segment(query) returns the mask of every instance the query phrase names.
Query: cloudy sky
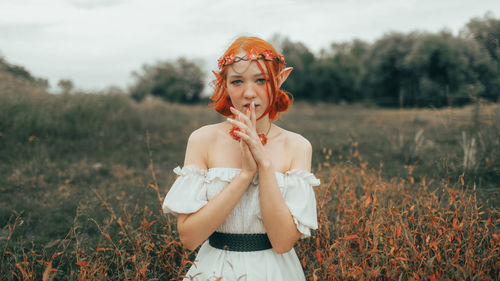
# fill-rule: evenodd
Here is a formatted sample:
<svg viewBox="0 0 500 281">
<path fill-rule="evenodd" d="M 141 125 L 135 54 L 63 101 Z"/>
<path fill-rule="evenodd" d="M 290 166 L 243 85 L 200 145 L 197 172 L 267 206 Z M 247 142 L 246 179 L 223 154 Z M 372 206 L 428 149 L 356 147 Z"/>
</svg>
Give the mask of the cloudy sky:
<svg viewBox="0 0 500 281">
<path fill-rule="evenodd" d="M 483 17 L 488 10 L 496 17 L 500 17 L 500 0 L 284 0 L 273 1 L 257 0 L 222 0 L 218 1 L 198 0 L 32 0 L 0 0 L 0 54 L 12 63 L 24 66 L 36 76 L 48 79 L 54 89 L 60 79 L 72 79 L 78 89 L 99 90 L 111 85 L 125 88 L 134 82 L 130 72 L 137 70 L 145 63 L 152 64 L 159 60 L 173 59 L 183 56 L 203 61 L 205 72 L 215 68 L 217 59 L 234 38 L 240 35 L 256 35 L 266 39 L 277 33 L 303 43 L 313 52 L 326 48 L 333 42 L 342 42 L 357 38 L 372 42 L 389 31 L 406 32 L 416 30 L 436 32 L 446 28 L 456 34 L 472 17 Z"/>
</svg>

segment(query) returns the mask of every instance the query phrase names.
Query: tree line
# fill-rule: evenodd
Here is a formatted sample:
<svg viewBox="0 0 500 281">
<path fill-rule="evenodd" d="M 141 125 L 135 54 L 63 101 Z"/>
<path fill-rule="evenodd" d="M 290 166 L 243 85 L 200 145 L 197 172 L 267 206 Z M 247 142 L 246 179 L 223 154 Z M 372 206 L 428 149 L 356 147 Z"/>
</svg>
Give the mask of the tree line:
<svg viewBox="0 0 500 281">
<path fill-rule="evenodd" d="M 500 20 L 488 13 L 482 17 L 473 18 L 463 27 L 457 36 L 448 31 L 434 33 L 417 31 L 408 33 L 394 32 L 388 33 L 372 43 L 356 39 L 341 43 L 334 43 L 314 55 L 303 42 L 295 42 L 278 34 L 268 40 L 285 56 L 288 65 L 295 68 L 282 88 L 292 93 L 295 99 L 316 102 L 349 103 L 360 102 L 388 107 L 437 107 L 466 104 L 479 98 L 495 102 L 500 101 Z M 175 60 L 161 61 L 150 65 L 145 63 L 140 70 L 133 72 L 134 82 L 125 90 L 115 87 L 106 88 L 102 93 L 126 93 L 139 102 L 149 96 L 155 96 L 171 102 L 189 103 L 206 102 L 206 97 L 202 96 L 206 76 L 198 61 L 185 58 L 179 58 Z M 47 91 L 49 84 L 47 80 L 35 77 L 22 67 L 10 64 L 0 55 L 0 91 L 25 89 L 29 91 Z M 61 79 L 58 84 L 61 93 L 70 94 L 75 86 L 70 79 Z"/>
<path fill-rule="evenodd" d="M 439 107 L 449 105 L 463 105 L 474 99 L 479 98 L 497 102 L 500 96 L 500 21 L 488 12 L 485 16 L 471 19 L 456 36 L 447 30 L 435 33 L 417 31 L 408 33 L 394 32 L 388 33 L 372 43 L 356 39 L 349 42 L 333 43 L 318 54 L 311 52 L 305 44 L 275 34 L 270 40 L 284 55 L 288 64 L 295 69 L 282 87 L 291 92 L 296 100 L 320 101 L 338 103 L 367 102 L 390 107 Z M 139 101 L 149 95 L 157 96 L 172 102 L 194 103 L 201 100 L 205 75 L 196 61 L 182 58 L 172 61 L 165 61 L 150 65 L 144 64 L 141 72 L 134 72 L 135 82 L 129 89 L 131 97 Z"/>
</svg>

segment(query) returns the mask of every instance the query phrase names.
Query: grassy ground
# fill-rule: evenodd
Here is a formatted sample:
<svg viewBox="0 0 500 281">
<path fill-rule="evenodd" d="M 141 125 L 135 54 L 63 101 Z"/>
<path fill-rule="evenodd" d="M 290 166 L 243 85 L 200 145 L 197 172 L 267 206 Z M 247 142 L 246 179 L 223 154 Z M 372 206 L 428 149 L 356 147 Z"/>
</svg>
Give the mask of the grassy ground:
<svg viewBox="0 0 500 281">
<path fill-rule="evenodd" d="M 2 253 L 2 270 L 9 269 L 13 276 L 25 274 L 16 264 L 34 263 L 31 271 L 36 275 L 44 272 L 61 249 L 73 254 L 60 254 L 67 262 L 59 261 L 59 270 L 77 272 L 74 279 L 81 279 L 82 267 L 74 266 L 76 262 L 93 259 L 75 251 L 95 251 L 103 241 L 103 230 L 111 235 L 109 241 L 116 243 L 130 229 L 141 228 L 145 220 L 162 222 L 150 225 L 151 231 L 136 237 L 137 241 L 175 242 L 176 234 L 169 219 L 161 216 L 161 200 L 174 180 L 173 167 L 182 165 L 187 137 L 197 127 L 224 120 L 205 105 L 179 106 L 155 100 L 138 104 L 123 96 L 78 95 L 10 94 L 0 94 L 0 213 L 0 248 L 8 249 L 10 254 Z M 455 189 L 464 198 L 475 196 L 494 219 L 487 235 L 498 235 L 498 211 L 500 192 L 500 106 L 495 104 L 452 109 L 428 109 L 394 110 L 349 106 L 296 104 L 277 122 L 280 126 L 300 133 L 310 140 L 314 148 L 313 169 L 327 178 L 338 176 L 338 171 L 353 171 L 351 178 L 361 181 L 365 174 L 374 173 L 377 180 L 385 183 L 400 182 L 407 197 L 415 192 L 423 199 L 430 194 L 446 199 Z M 172 262 L 159 265 L 171 264 L 173 269 L 192 254 L 176 249 Z M 46 264 L 24 259 L 23 251 L 37 253 L 46 258 Z M 324 232 L 318 232 L 318 242 L 334 245 L 335 238 L 323 236 Z M 377 197 L 386 208 L 396 195 L 392 194 Z M 362 202 L 367 202 L 364 190 L 352 195 Z M 303 244 L 299 250 L 307 254 L 314 248 Z M 354 224 L 345 226 L 350 231 L 338 233 L 337 238 L 353 231 Z M 413 205 L 426 207 L 409 200 L 400 210 Z M 312 278 L 315 267 L 306 267 L 306 274 Z M 491 247 L 498 263 L 498 243 Z M 333 222 L 335 213 L 328 211 L 327 221 Z M 109 267 L 108 271 L 116 273 L 118 269 Z M 125 241 L 133 242 L 131 233 Z M 450 211 L 443 207 L 437 211 Z M 133 251 L 134 245 L 125 248 Z"/>
</svg>

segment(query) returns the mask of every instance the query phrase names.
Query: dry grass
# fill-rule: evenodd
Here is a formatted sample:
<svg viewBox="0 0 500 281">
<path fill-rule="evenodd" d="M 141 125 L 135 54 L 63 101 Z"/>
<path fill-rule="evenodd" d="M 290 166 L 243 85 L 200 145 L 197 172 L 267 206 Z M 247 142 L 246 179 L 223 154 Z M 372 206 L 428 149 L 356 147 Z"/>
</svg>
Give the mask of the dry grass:
<svg viewBox="0 0 500 281">
<path fill-rule="evenodd" d="M 424 178 L 417 184 L 411 175 L 407 178 L 394 178 L 389 181 L 383 180 L 379 170 L 366 170 L 366 162 L 359 165 L 349 166 L 337 164 L 324 169 L 325 184 L 321 186 L 318 193 L 320 229 L 310 241 L 299 245 L 298 252 L 311 280 L 442 280 L 495 280 L 500 278 L 500 233 L 498 228 L 500 221 L 499 210 L 492 208 L 486 208 L 476 201 L 476 187 L 465 186 L 460 178 L 456 184 L 443 186 L 427 183 Z"/>
<path fill-rule="evenodd" d="M 500 234 L 499 230 L 500 214 L 497 209 L 483 207 L 475 197 L 475 187 L 464 186 L 460 178 L 454 186 L 432 186 L 423 179 L 417 185 L 413 177 L 384 180 L 379 170 L 367 169 L 364 161 L 357 165 L 347 165 L 324 160 L 318 173 L 324 183 L 316 190 L 320 229 L 309 239 L 301 241 L 296 247 L 308 280 L 343 280 L 347 279 L 366 280 L 378 279 L 383 280 L 443 280 L 490 280 L 500 278 Z M 143 206 L 127 207 L 126 199 L 121 201 L 122 210 L 118 212 L 96 191 L 96 196 L 107 211 L 108 219 L 101 224 L 92 219 L 88 220 L 97 230 L 98 241 L 94 244 L 88 244 L 80 211 L 76 214 L 74 224 L 67 236 L 39 250 L 33 248 L 29 250 L 9 247 L 9 239 L 20 224 L 20 215 L 8 225 L 9 237 L 5 243 L 1 260 L 1 271 L 7 280 L 99 280 L 103 279 L 136 280 L 180 280 L 195 256 L 181 246 L 175 228 L 174 218 L 163 214 L 160 209 Z M 150 166 L 153 182 L 146 187 L 155 191 L 157 203 L 153 206 L 160 206 L 164 195 L 158 186 L 152 160 Z M 359 160 L 359 154 L 353 142 L 353 161 Z M 330 152 L 325 151 L 325 159 Z"/>
<path fill-rule="evenodd" d="M 74 280 L 119 279 L 177 280 L 186 272 L 195 254 L 184 249 L 179 242 L 173 218 L 161 214 L 161 202 L 175 178 L 170 169 L 182 163 L 187 136 L 198 126 L 223 120 L 205 106 L 179 106 L 155 100 L 137 105 L 125 97 L 88 95 L 58 96 L 24 94 L 0 96 L 0 222 L 1 276 L 7 280 Z M 284 128 L 299 132 L 311 141 L 315 149 L 313 170 L 323 181 L 317 192 L 320 226 L 311 239 L 300 242 L 296 247 L 308 280 L 377 279 L 484 280 L 499 279 L 499 175 L 500 105 L 481 105 L 480 115 L 473 118 L 474 107 L 446 109 L 393 110 L 348 106 L 296 104 L 278 123 Z M 474 167 L 464 167 L 464 155 L 474 155 Z M 462 151 L 473 139 L 476 144 L 474 153 Z"/>
</svg>

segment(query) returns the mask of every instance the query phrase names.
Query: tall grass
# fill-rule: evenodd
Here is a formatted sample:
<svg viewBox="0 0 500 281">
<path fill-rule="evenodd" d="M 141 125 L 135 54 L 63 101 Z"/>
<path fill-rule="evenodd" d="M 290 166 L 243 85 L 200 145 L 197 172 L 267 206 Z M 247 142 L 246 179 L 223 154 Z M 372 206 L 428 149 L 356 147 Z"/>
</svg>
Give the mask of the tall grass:
<svg viewBox="0 0 500 281">
<path fill-rule="evenodd" d="M 298 250 L 312 280 L 341 280 L 345 279 L 364 280 L 493 280 L 500 278 L 500 239 L 499 232 L 500 214 L 497 208 L 485 207 L 476 199 L 476 186 L 466 186 L 462 178 L 451 184 L 443 185 L 421 178 L 418 184 L 412 176 L 394 178 L 387 181 L 382 178 L 380 170 L 366 169 L 366 163 L 359 162 L 359 165 L 334 164 L 325 171 L 325 181 L 318 193 L 320 228 L 313 239 L 299 245 Z"/>
<path fill-rule="evenodd" d="M 383 280 L 428 280 L 450 279 L 455 280 L 488 280 L 500 278 L 500 234 L 499 230 L 500 214 L 496 208 L 486 208 L 476 200 L 474 186 L 471 190 L 460 180 L 451 186 L 434 186 L 423 180 L 417 185 L 412 178 L 397 178 L 387 181 L 382 178 L 380 170 L 367 169 L 364 163 L 349 165 L 325 161 L 318 173 L 324 183 L 316 190 L 320 229 L 309 239 L 300 241 L 296 248 L 308 280 L 376 279 Z M 107 216 L 102 222 L 83 216 L 79 207 L 72 228 L 65 237 L 38 248 L 34 245 L 27 249 L 8 242 L 23 218 L 18 216 L 6 226 L 8 237 L 4 244 L 1 262 L 1 273 L 9 280 L 92 280 L 96 279 L 159 280 L 180 280 L 192 262 L 195 252 L 191 253 L 180 244 L 173 217 L 164 215 L 160 208 L 163 195 L 156 183 L 150 183 L 146 188 L 150 188 L 156 195 L 156 207 L 142 206 L 129 206 L 126 200 L 119 200 L 120 211 L 116 209 L 99 192 L 95 193 Z M 152 178 L 156 177 L 151 161 Z M 98 240 L 90 239 L 89 235 L 94 235 Z"/>
<path fill-rule="evenodd" d="M 171 168 L 182 164 L 187 137 L 196 127 L 224 120 L 206 106 L 179 106 L 155 100 L 138 104 L 121 95 L 52 95 L 11 90 L 0 92 L 0 221 L 1 276 L 8 280 L 33 280 L 144 279 L 177 280 L 185 273 L 195 254 L 186 250 L 180 245 L 173 218 L 162 215 L 160 202 L 174 180 Z M 311 239 L 300 242 L 296 247 L 309 280 L 360 279 L 499 279 L 499 174 L 500 106 L 480 104 L 481 112 L 472 118 L 470 107 L 441 110 L 426 109 L 398 111 L 349 106 L 296 104 L 278 123 L 284 128 L 299 132 L 311 141 L 315 149 L 313 169 L 324 183 L 315 191 L 319 204 L 320 228 Z M 475 153 L 465 151 L 461 132 L 466 132 L 466 144 L 475 139 Z M 474 168 L 465 168 L 464 157 L 474 154 Z"/>
</svg>

